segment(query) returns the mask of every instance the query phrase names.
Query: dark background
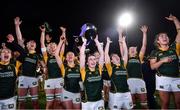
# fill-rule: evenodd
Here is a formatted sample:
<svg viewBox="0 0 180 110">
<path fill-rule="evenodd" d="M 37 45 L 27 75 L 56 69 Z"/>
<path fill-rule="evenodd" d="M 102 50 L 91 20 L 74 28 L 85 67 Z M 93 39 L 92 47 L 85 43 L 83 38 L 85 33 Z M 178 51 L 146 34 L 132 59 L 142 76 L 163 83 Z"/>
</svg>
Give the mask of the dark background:
<svg viewBox="0 0 180 110">
<path fill-rule="evenodd" d="M 112 44 L 110 48 L 112 52 L 119 52 L 118 47 L 117 38 L 118 38 L 116 30 L 116 22 L 115 22 L 117 15 L 121 13 L 126 10 L 130 10 L 134 15 L 134 22 L 127 30 L 127 38 L 128 46 L 135 46 L 137 45 L 140 49 L 141 43 L 142 34 L 139 29 L 141 25 L 145 24 L 149 26 L 148 37 L 148 44 L 147 55 L 154 48 L 153 44 L 153 40 L 155 35 L 160 32 L 167 32 L 172 42 L 176 35 L 175 25 L 171 22 L 166 20 L 164 17 L 169 15 L 171 13 L 180 19 L 180 0 L 47 0 L 14 0 L 8 1 L 1 1 L 0 6 L 0 40 L 4 39 L 7 34 L 11 33 L 15 35 L 14 23 L 13 19 L 18 15 L 22 20 L 21 29 L 23 36 L 27 39 L 33 39 L 37 40 L 38 44 L 39 44 L 40 33 L 39 26 L 45 22 L 49 23 L 53 30 L 53 35 L 54 39 L 57 39 L 60 33 L 59 26 L 64 26 L 67 28 L 67 32 L 69 43 L 70 41 L 69 49 L 72 49 L 74 41 L 72 35 L 79 35 L 81 26 L 85 23 L 89 22 L 94 24 L 98 28 L 99 38 L 100 41 L 106 43 L 106 37 L 108 36 L 112 39 L 114 43 Z"/>
</svg>

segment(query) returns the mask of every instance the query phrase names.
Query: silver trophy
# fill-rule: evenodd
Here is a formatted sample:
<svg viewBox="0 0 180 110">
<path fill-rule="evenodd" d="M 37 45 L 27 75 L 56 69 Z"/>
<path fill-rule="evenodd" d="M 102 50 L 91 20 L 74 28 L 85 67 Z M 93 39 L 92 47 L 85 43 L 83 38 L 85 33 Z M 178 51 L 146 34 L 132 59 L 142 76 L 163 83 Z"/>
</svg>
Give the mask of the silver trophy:
<svg viewBox="0 0 180 110">
<path fill-rule="evenodd" d="M 87 39 L 87 45 L 89 45 L 91 41 L 95 39 L 97 33 L 97 29 L 93 24 L 89 23 L 85 23 L 81 28 L 81 32 L 79 36 L 83 39 L 81 40 L 84 41 L 84 39 Z"/>
</svg>

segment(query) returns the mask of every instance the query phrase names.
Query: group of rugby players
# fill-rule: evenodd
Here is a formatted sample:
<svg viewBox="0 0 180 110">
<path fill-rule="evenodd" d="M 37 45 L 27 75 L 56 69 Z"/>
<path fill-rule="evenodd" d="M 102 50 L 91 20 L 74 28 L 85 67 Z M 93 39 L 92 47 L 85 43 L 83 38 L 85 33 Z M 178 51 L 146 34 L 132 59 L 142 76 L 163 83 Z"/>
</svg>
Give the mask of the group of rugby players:
<svg viewBox="0 0 180 110">
<path fill-rule="evenodd" d="M 146 85 L 143 77 L 142 66 L 145 62 L 145 55 L 147 43 L 147 35 L 148 27 L 144 25 L 139 29 L 142 33 L 142 45 L 139 53 L 137 50 L 137 46 L 129 47 L 129 50 L 126 44 L 126 39 L 123 35 L 124 28 L 120 27 L 117 28 L 119 39 L 118 39 L 120 55 L 113 53 L 110 54 L 109 50 L 110 44 L 114 43 L 108 36 L 104 49 L 98 39 L 98 34 L 93 40 L 97 48 L 96 52 L 89 54 L 86 53 L 87 39 L 84 39 L 82 44 L 79 49 L 79 55 L 77 56 L 73 51 L 69 51 L 64 55 L 66 46 L 69 45 L 66 38 L 66 28 L 60 27 L 62 33 L 59 37 L 59 43 L 52 42 L 52 38 L 48 33 L 44 25 L 39 27 L 41 32 L 40 39 L 41 53 L 36 53 L 36 44 L 35 40 L 29 40 L 25 45 L 25 41 L 22 36 L 20 26 L 22 22 L 18 16 L 14 20 L 17 41 L 12 34 L 7 34 L 7 42 L 2 44 L 2 47 L 0 53 L 0 88 L 1 86 L 0 95 L 0 109 L 29 109 L 25 107 L 27 95 L 28 93 L 31 97 L 32 104 L 34 109 L 39 109 L 38 94 L 38 87 L 37 68 L 39 67 L 45 81 L 44 84 L 44 90 L 46 97 L 46 109 L 72 109 L 95 110 L 101 110 L 107 108 L 114 110 L 115 109 L 131 109 L 136 108 L 136 100 L 138 98 L 142 109 L 148 109 L 147 92 Z M 156 49 L 152 51 L 150 56 L 147 61 L 149 62 L 152 70 L 156 70 L 156 88 L 158 91 L 160 98 L 160 104 L 162 109 L 167 109 L 170 101 L 170 95 L 173 94 L 176 108 L 180 110 L 180 80 L 179 67 L 180 45 L 180 22 L 175 16 L 171 15 L 165 18 L 173 22 L 177 30 L 177 34 L 174 42 L 170 46 L 170 41 L 167 33 L 163 32 L 156 35 L 154 42 Z M 17 85 L 17 95 L 16 92 L 16 83 Z"/>
</svg>

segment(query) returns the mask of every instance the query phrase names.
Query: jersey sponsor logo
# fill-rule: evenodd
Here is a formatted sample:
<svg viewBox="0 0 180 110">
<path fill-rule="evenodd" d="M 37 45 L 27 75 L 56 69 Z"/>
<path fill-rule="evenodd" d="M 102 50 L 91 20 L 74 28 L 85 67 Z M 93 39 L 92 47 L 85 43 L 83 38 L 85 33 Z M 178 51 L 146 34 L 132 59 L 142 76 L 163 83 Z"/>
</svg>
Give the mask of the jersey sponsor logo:
<svg viewBox="0 0 180 110">
<path fill-rule="evenodd" d="M 68 74 L 67 77 L 70 78 L 79 78 L 80 76 L 80 74 Z"/>
<path fill-rule="evenodd" d="M 57 63 L 56 60 L 57 59 L 51 59 L 50 58 L 49 63 Z"/>
<path fill-rule="evenodd" d="M 99 81 L 101 80 L 101 76 L 96 76 L 92 77 L 89 77 L 87 78 L 88 82 L 92 82 Z"/>
<path fill-rule="evenodd" d="M 127 72 L 125 71 L 117 71 L 116 70 L 115 75 L 127 75 Z"/>
<path fill-rule="evenodd" d="M 139 63 L 141 62 L 137 59 L 131 59 L 127 62 L 132 63 Z"/>
<path fill-rule="evenodd" d="M 25 61 L 35 64 L 36 64 L 36 60 L 31 58 L 27 58 L 26 56 Z"/>
<path fill-rule="evenodd" d="M 0 76 L 1 78 L 10 77 L 14 77 L 14 72 L 12 71 L 8 72 L 2 72 L 4 73 L 0 72 Z"/>
</svg>

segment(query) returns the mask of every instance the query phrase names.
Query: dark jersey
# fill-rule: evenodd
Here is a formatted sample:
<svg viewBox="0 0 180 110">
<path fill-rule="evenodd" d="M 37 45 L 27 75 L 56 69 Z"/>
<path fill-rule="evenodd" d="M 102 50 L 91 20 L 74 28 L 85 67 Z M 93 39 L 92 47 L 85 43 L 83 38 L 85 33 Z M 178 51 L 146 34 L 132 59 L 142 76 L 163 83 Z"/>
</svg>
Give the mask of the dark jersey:
<svg viewBox="0 0 180 110">
<path fill-rule="evenodd" d="M 124 63 L 122 62 L 121 61 L 120 65 L 114 65 L 113 63 L 111 67 L 111 64 L 106 64 L 107 69 L 111 80 L 111 87 L 110 91 L 114 93 L 118 93 L 116 92 L 122 93 L 127 92 L 129 91 L 129 87 L 127 83 L 127 71 L 124 66 Z"/>
<path fill-rule="evenodd" d="M 81 92 L 80 91 L 80 87 L 79 83 L 81 80 L 80 73 L 80 69 L 79 65 L 75 65 L 75 67 L 70 67 L 67 65 L 65 65 L 65 69 L 64 80 L 64 89 L 65 89 L 70 92 L 77 93 Z"/>
<path fill-rule="evenodd" d="M 27 54 L 26 55 L 26 56 L 20 59 L 21 64 L 22 62 L 22 68 L 21 66 L 22 72 L 21 74 L 24 76 L 35 77 L 37 77 L 37 73 L 36 70 L 38 61 L 42 60 L 42 58 L 39 54 L 35 53 L 29 53 Z"/>
<path fill-rule="evenodd" d="M 128 78 L 142 78 L 142 66 L 140 61 L 139 58 L 133 57 L 131 58 L 129 58 L 127 66 L 128 74 Z"/>
<path fill-rule="evenodd" d="M 96 68 L 95 71 L 90 71 L 89 68 L 86 68 L 86 71 L 85 69 L 81 70 L 81 74 L 85 74 L 85 77 L 83 82 L 85 94 L 85 101 L 97 101 L 102 99 L 102 93 L 101 93 L 103 88 L 103 84 L 102 77 L 100 71 L 103 69 Z M 83 78 L 82 79 L 83 81 Z"/>
<path fill-rule="evenodd" d="M 6 99 L 14 96 L 15 95 L 16 81 L 16 73 L 15 66 L 11 64 L 6 65 L 0 64 L 0 89 L 1 87 L 0 94 L 0 99 Z"/>
<path fill-rule="evenodd" d="M 61 71 L 57 63 L 55 56 L 48 55 L 47 63 L 48 73 L 48 77 L 49 79 L 54 78 L 61 78 L 62 76 Z"/>
<path fill-rule="evenodd" d="M 151 53 L 151 57 L 152 59 L 156 58 L 157 60 L 157 62 L 166 57 L 168 57 L 172 58 L 172 62 L 167 63 L 163 63 L 157 70 L 157 73 L 161 75 L 172 77 L 179 77 L 179 60 L 177 55 L 175 46 L 173 46 L 176 44 L 174 44 L 172 45 L 171 45 L 169 49 L 167 51 L 159 50 L 161 49 L 153 50 Z"/>
</svg>

